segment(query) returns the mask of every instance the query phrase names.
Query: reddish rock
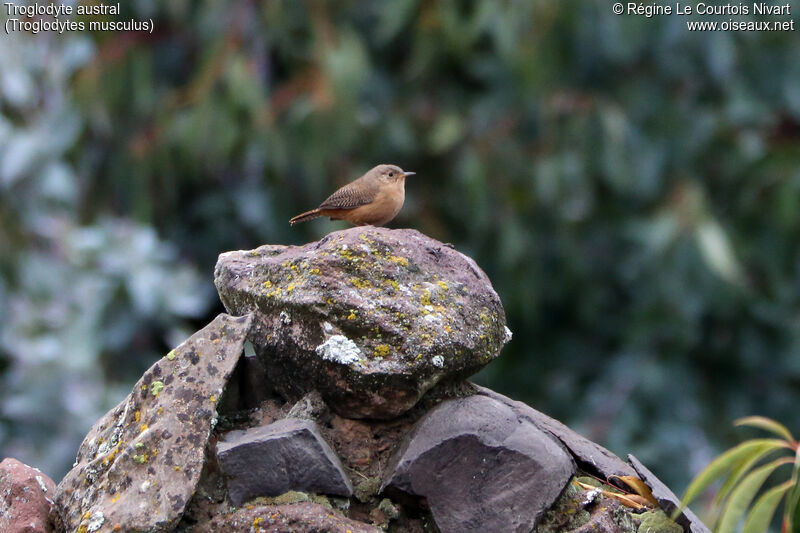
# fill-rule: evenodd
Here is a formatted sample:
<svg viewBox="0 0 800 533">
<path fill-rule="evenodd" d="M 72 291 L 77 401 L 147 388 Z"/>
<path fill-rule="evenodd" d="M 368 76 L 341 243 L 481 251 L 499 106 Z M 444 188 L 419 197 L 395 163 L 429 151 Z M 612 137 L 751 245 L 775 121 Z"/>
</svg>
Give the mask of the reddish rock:
<svg viewBox="0 0 800 533">
<path fill-rule="evenodd" d="M 38 470 L 28 466 L 12 458 L 5 458 L 0 465 L 0 493 L 2 497 L 2 508 L 0 512 L 0 531 L 10 533 L 48 533 L 55 530 L 49 520 L 56 486 L 50 478 Z"/>
<path fill-rule="evenodd" d="M 467 256 L 416 231 L 368 227 L 359 227 L 330 234 L 320 241 L 301 246 L 266 245 L 254 250 L 230 252 L 220 255 L 215 271 L 215 285 L 226 308 L 233 314 L 254 313 L 255 323 L 250 337 L 259 356 L 265 360 L 269 383 L 288 400 L 295 401 L 310 390 L 318 390 L 331 409 L 348 418 L 393 418 L 412 408 L 423 394 L 440 381 L 462 379 L 474 373 L 499 355 L 500 349 L 510 337 L 502 304 L 485 273 Z"/>
</svg>

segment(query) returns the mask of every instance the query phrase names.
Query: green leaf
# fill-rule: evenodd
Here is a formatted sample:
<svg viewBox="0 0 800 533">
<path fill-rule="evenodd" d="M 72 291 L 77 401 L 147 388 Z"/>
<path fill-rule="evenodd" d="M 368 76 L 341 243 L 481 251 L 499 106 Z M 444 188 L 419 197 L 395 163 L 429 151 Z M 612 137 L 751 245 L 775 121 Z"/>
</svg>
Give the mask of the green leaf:
<svg viewBox="0 0 800 533">
<path fill-rule="evenodd" d="M 751 416 L 738 419 L 734 422 L 734 426 L 748 426 L 766 430 L 784 438 L 791 443 L 795 441 L 790 431 L 783 425 L 775 421 L 765 417 L 757 416 Z"/>
<path fill-rule="evenodd" d="M 742 280 L 742 268 L 736 257 L 728 235 L 720 224 L 714 220 L 710 219 L 697 226 L 696 235 L 701 253 L 711 271 L 732 284 L 740 284 Z"/>
<path fill-rule="evenodd" d="M 784 512 L 784 521 L 786 525 L 786 531 L 797 531 L 797 528 L 800 527 L 800 485 L 797 484 L 796 478 L 794 481 L 795 485 L 788 495 Z"/>
<path fill-rule="evenodd" d="M 743 528 L 742 533 L 765 533 L 768 529 L 774 515 L 776 509 L 782 498 L 787 491 L 792 488 L 793 482 L 790 480 L 767 491 L 757 500 L 748 514 Z"/>
<path fill-rule="evenodd" d="M 719 506 L 725 499 L 745 474 L 759 461 L 777 449 L 772 442 L 762 443 L 760 449 L 756 450 L 744 457 L 732 468 L 731 472 L 717 493 L 714 499 L 714 507 Z"/>
<path fill-rule="evenodd" d="M 794 458 L 785 457 L 776 460 L 753 471 L 745 477 L 741 483 L 735 488 L 731 495 L 720 516 L 718 527 L 715 529 L 716 533 L 733 533 L 750 504 L 753 498 L 765 481 L 774 470 L 782 465 L 792 463 Z"/>
<path fill-rule="evenodd" d="M 784 510 L 784 519 L 785 531 L 795 531 L 800 525 L 800 483 L 798 483 L 800 468 L 800 449 L 795 451 L 795 458 L 791 480 L 795 487 L 789 492 Z"/>
<path fill-rule="evenodd" d="M 681 507 L 676 510 L 673 516 L 676 516 L 700 494 L 712 484 L 727 473 L 734 469 L 737 464 L 755 454 L 763 454 L 765 445 L 769 451 L 787 447 L 785 441 L 777 439 L 754 439 L 745 442 L 727 451 L 715 459 L 702 471 L 696 476 L 687 489 L 682 499 Z"/>
</svg>

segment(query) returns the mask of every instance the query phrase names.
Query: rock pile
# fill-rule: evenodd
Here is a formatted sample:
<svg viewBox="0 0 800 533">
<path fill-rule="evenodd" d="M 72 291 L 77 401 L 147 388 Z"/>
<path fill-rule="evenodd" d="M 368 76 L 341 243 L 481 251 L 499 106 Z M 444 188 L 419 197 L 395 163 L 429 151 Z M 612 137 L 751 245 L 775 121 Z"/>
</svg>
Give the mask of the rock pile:
<svg viewBox="0 0 800 533">
<path fill-rule="evenodd" d="M 502 305 L 486 276 L 470 258 L 415 231 L 366 227 L 337 232 L 303 247 L 270 246 L 220 255 L 214 282 L 230 315 L 222 315 L 152 366 L 125 399 L 94 426 L 80 448 L 75 466 L 58 486 L 52 513 L 56 531 L 81 532 L 284 532 L 530 532 L 605 531 L 633 533 L 658 522 L 660 531 L 707 532 L 704 526 L 687 511 L 676 525 L 663 514 L 678 500 L 633 457 L 630 464 L 532 408 L 464 380 L 496 357 L 510 337 Z M 655 496 L 648 508 L 634 511 L 599 490 L 585 490 L 572 483 L 577 476 L 634 476 L 648 482 Z M 37 509 L 51 506 L 38 493 Z M 7 499 L 6 508 L 22 509 Z"/>
</svg>

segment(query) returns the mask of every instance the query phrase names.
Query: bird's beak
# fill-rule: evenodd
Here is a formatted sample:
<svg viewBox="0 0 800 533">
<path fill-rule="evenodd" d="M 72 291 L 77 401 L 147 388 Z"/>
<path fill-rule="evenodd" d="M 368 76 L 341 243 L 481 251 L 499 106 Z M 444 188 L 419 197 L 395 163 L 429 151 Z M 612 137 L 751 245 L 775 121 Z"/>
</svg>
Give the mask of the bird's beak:
<svg viewBox="0 0 800 533">
<path fill-rule="evenodd" d="M 408 177 L 409 176 L 417 174 L 414 172 L 408 171 L 410 172 L 404 172 L 404 177 Z"/>
</svg>

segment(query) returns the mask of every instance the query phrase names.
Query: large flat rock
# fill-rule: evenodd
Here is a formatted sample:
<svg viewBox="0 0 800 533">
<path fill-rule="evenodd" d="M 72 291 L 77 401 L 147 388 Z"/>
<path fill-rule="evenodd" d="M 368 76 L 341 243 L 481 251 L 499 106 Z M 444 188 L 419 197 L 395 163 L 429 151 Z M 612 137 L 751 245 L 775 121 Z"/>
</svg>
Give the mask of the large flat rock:
<svg viewBox="0 0 800 533">
<path fill-rule="evenodd" d="M 605 480 L 613 476 L 637 476 L 636 471 L 629 465 L 612 452 L 598 444 L 584 437 L 559 421 L 529 406 L 523 402 L 511 399 L 490 389 L 475 385 L 478 394 L 494 399 L 507 405 L 520 417 L 529 421 L 542 430 L 551 434 L 561 442 L 572 455 L 582 469 Z"/>
<path fill-rule="evenodd" d="M 557 499 L 575 471 L 575 464 L 570 456 L 557 440 L 527 421 L 518 417 L 510 407 L 490 397 L 475 395 L 441 403 L 420 420 L 396 453 L 385 473 L 382 490 L 390 488 L 426 498 L 437 526 L 444 533 L 462 533 L 471 531 L 514 532 L 531 532 L 538 519 Z"/>
<path fill-rule="evenodd" d="M 157 362 L 138 381 L 130 395 L 95 424 L 79 448 L 75 465 L 58 486 L 56 493 L 57 510 L 63 531 L 101 531 L 152 532 L 169 531 L 177 524 L 200 478 L 207 442 L 216 421 L 216 408 L 228 380 L 240 357 L 251 322 L 251 316 L 235 317 L 220 314 L 215 320 Z"/>
<path fill-rule="evenodd" d="M 259 356 L 265 359 L 270 385 L 292 402 L 311 390 L 318 390 L 334 411 L 348 418 L 392 418 L 410 409 L 425 392 L 441 380 L 466 378 L 496 357 L 509 335 L 501 302 L 484 272 L 471 259 L 453 249 L 414 230 L 395 230 L 371 227 L 360 227 L 332 233 L 320 241 L 301 246 L 266 245 L 251 251 L 228 252 L 220 255 L 215 271 L 215 283 L 223 303 L 231 314 L 254 313 L 257 321 L 250 337 Z"/>
</svg>

